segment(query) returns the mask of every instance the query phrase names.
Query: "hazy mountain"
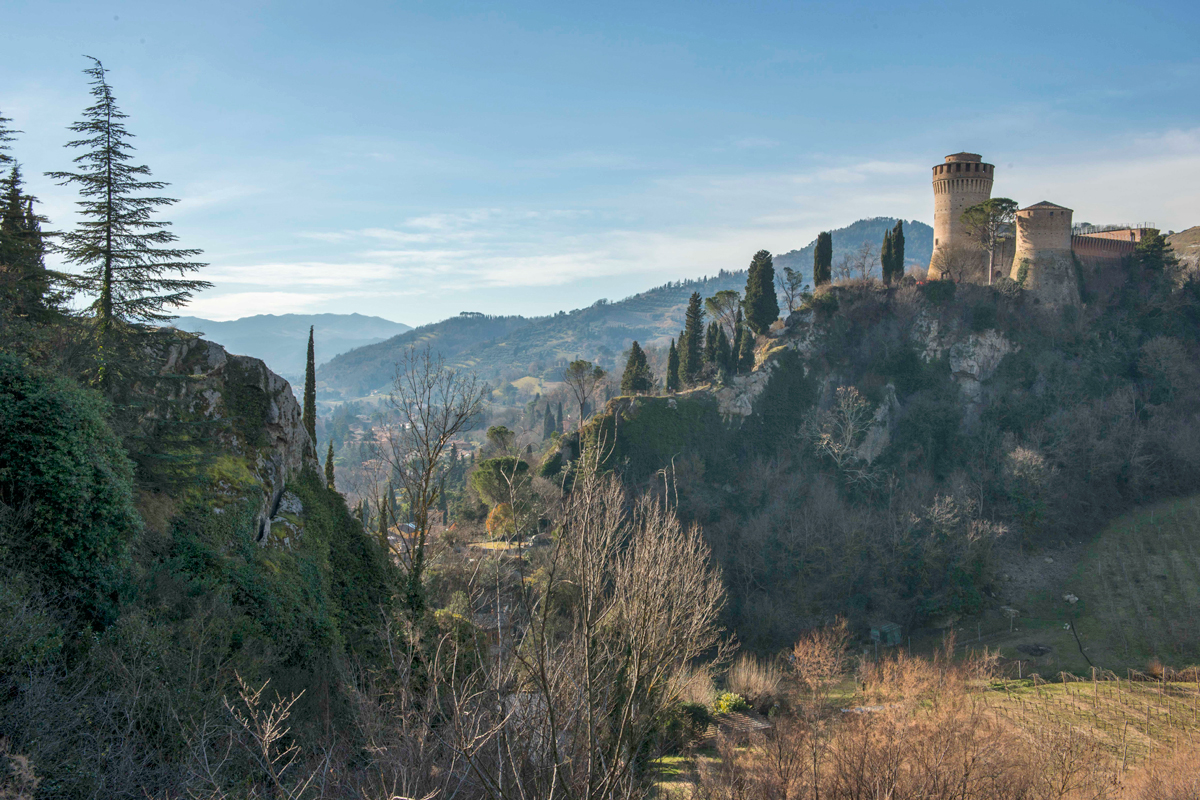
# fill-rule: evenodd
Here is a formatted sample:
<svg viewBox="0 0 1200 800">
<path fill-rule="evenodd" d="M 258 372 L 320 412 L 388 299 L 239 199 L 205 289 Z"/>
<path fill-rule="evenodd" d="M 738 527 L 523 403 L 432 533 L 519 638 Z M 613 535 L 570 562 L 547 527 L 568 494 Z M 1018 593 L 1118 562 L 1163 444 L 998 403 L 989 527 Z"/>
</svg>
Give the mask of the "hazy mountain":
<svg viewBox="0 0 1200 800">
<path fill-rule="evenodd" d="M 307 340 L 310 326 L 314 327 L 316 360 L 319 364 L 341 353 L 380 341 L 410 330 L 411 326 L 377 317 L 358 314 L 271 315 L 267 314 L 226 321 L 215 321 L 192 317 L 180 317 L 171 324 L 178 329 L 203 334 L 209 339 L 219 343 L 232 353 L 260 358 L 273 370 L 293 383 L 302 380 L 305 367 Z"/>
<path fill-rule="evenodd" d="M 494 340 L 530 323 L 531 319 L 519 316 L 501 317 L 465 312 L 458 316 L 419 327 L 377 343 L 358 348 L 335 357 L 317 369 L 318 391 L 325 396 L 342 394 L 347 397 L 364 396 L 389 384 L 393 376 L 394 365 L 402 350 L 414 345 L 431 347 L 453 364 L 459 364 L 458 354 L 477 344 Z"/>
<path fill-rule="evenodd" d="M 877 252 L 882 243 L 884 233 L 895 225 L 896 218 L 876 217 L 858 221 L 846 227 L 832 231 L 833 261 L 834 266 L 842 256 L 857 250 L 863 242 L 869 242 Z M 917 266 L 927 268 L 932 255 L 933 228 L 919 221 L 904 221 L 906 267 Z M 812 273 L 815 239 L 805 247 L 775 256 L 774 263 L 777 270 L 787 267 L 801 271 L 808 283 L 812 284 Z"/>
<path fill-rule="evenodd" d="M 452 365 L 470 368 L 482 378 L 495 382 L 530 375 L 557 381 L 563 365 L 576 358 L 585 358 L 613 371 L 622 368 L 621 356 L 633 340 L 648 346 L 664 345 L 681 330 L 688 297 L 696 291 L 706 298 L 723 289 L 745 290 L 746 270 L 738 270 L 696 280 L 672 282 L 618 301 L 601 300 L 589 307 L 537 318 L 483 316 L 466 314 L 421 327 L 379 343 L 341 354 L 318 369 L 318 390 L 323 397 L 360 397 L 388 386 L 399 351 L 413 343 L 434 346 Z M 833 232 L 834 259 L 868 241 L 877 247 L 896 220 L 882 217 L 860 221 Z M 932 250 L 932 229 L 921 222 L 905 222 L 907 262 L 926 267 Z M 811 283 L 812 245 L 774 257 L 776 266 L 800 267 Z"/>
</svg>

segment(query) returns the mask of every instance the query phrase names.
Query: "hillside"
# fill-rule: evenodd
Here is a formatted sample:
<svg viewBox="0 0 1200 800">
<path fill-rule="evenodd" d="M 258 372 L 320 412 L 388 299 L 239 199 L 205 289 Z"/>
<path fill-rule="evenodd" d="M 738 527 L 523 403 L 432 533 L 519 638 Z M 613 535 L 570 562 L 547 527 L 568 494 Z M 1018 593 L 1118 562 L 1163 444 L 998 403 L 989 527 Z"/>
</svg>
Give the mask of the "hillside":
<svg viewBox="0 0 1200 800">
<path fill-rule="evenodd" d="M 317 369 L 318 394 L 323 397 L 348 398 L 365 396 L 388 385 L 393 375 L 394 365 L 400 351 L 411 346 L 430 346 L 453 364 L 459 364 L 458 354 L 476 345 L 501 338 L 534 321 L 520 316 L 489 316 L 476 313 L 464 312 L 458 316 L 419 327 L 377 343 L 358 348 L 335 357 Z"/>
<path fill-rule="evenodd" d="M 475 370 L 482 378 L 492 381 L 513 380 L 527 375 L 556 380 L 564 364 L 576 358 L 588 359 L 610 370 L 619 370 L 622 354 L 634 339 L 645 346 L 665 346 L 682 328 L 687 299 L 693 291 L 707 297 L 725 289 L 744 290 L 746 270 L 721 271 L 717 276 L 693 280 L 672 282 L 617 301 L 601 300 L 589 307 L 538 318 L 461 316 L 438 322 L 334 358 L 318 370 L 318 388 L 324 398 L 349 398 L 365 396 L 388 385 L 398 351 L 412 343 L 433 344 L 454 364 Z M 885 231 L 896 223 L 893 217 L 860 220 L 833 233 L 835 259 L 868 241 L 877 247 Z M 923 266 L 928 263 L 932 246 L 932 228 L 914 220 L 905 223 L 908 263 Z M 811 276 L 812 244 L 774 258 L 777 270 L 790 265 Z"/>
<path fill-rule="evenodd" d="M 581 356 L 614 370 L 622 352 L 633 341 L 666 346 L 668 337 L 676 336 L 681 328 L 687 299 L 693 291 L 708 296 L 722 289 L 743 289 L 747 275 L 743 270 L 700 280 L 674 282 L 616 302 L 600 301 L 589 307 L 539 318 L 505 317 L 465 314 L 425 326 L 382 342 L 340 355 L 318 369 L 318 389 L 323 397 L 360 397 L 387 386 L 399 351 L 412 344 L 434 346 L 454 365 L 470 368 L 486 380 L 513 379 L 529 375 L 556 379 L 564 363 Z"/>
<path fill-rule="evenodd" d="M 315 329 L 317 362 L 321 363 L 341 353 L 395 336 L 409 330 L 411 326 L 377 317 L 358 314 L 326 314 L 257 315 L 228 321 L 216 321 L 193 317 L 179 317 L 173 321 L 173 327 L 183 331 L 201 334 L 219 342 L 231 352 L 258 358 L 283 377 L 293 382 L 303 379 L 307 340 L 310 326 Z"/>
<path fill-rule="evenodd" d="M 831 232 L 833 248 L 833 264 L 837 264 L 842 257 L 856 251 L 865 241 L 878 251 L 885 232 L 895 225 L 896 219 L 889 217 L 876 217 L 857 221 L 849 226 Z M 906 267 L 927 267 L 932 256 L 933 228 L 916 220 L 904 222 Z M 777 270 L 787 267 L 801 271 L 811 284 L 815 239 L 805 247 L 774 256 Z"/>
<path fill-rule="evenodd" d="M 1175 233 L 1167 237 L 1167 241 L 1171 246 L 1182 263 L 1186 264 L 1192 270 L 1200 269 L 1200 226 L 1195 226 L 1186 230 Z"/>
<path fill-rule="evenodd" d="M 1050 647 L 1050 662 L 1076 667 L 1069 615 L 1103 612 L 1086 633 L 1105 636 L 1103 667 L 1126 666 L 1153 655 L 1174 663 L 1198 657 L 1190 622 L 1195 567 L 1187 559 L 1195 525 L 1158 520 L 1163 529 L 1132 550 L 1108 547 L 1083 577 L 1077 607 L 1064 602 L 1079 544 L 1091 540 L 1111 519 L 1142 504 L 1199 491 L 1196 409 L 1200 403 L 1200 372 L 1192 367 L 1200 340 L 1192 316 L 1198 299 L 1155 270 L 1149 260 L 1131 264 L 1129 284 L 1107 294 L 1099 279 L 1086 283 L 1096 302 L 1061 316 L 1046 314 L 1018 287 L 906 281 L 895 287 L 849 284 L 823 290 L 776 335 L 759 341 L 756 370 L 719 387 L 704 384 L 672 397 L 617 398 L 586 427 L 584 441 L 612 441 L 610 464 L 635 485 L 651 485 L 661 469 L 673 470 L 672 499 L 685 517 L 701 523 L 730 586 L 730 623 L 745 648 L 773 653 L 818 621 L 843 613 L 859 631 L 882 620 L 899 624 L 919 646 L 960 625 L 977 636 L 1008 629 L 1004 606 L 1017 609 L 1017 628 L 1029 627 L 1029 637 L 1012 644 Z M 563 459 L 543 461 L 548 478 L 579 454 L 578 437 L 563 436 Z M 1111 603 L 1125 609 L 1120 621 L 1098 605 Z"/>
</svg>

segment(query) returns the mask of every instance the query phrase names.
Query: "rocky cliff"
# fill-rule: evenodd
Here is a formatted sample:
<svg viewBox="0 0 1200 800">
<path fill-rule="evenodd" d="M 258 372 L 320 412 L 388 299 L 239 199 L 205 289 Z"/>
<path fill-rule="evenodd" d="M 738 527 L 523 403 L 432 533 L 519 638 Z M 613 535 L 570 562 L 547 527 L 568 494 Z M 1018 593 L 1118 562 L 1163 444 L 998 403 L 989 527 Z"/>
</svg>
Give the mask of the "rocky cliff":
<svg viewBox="0 0 1200 800">
<path fill-rule="evenodd" d="M 255 517 L 256 540 L 267 544 L 272 520 L 279 511 L 287 483 L 307 467 L 317 469 L 316 449 L 302 423 L 302 411 L 287 381 L 267 368 L 260 359 L 230 354 L 219 344 L 170 329 L 164 329 L 149 348 L 148 359 L 153 374 L 140 380 L 137 393 L 149 398 L 139 424 L 145 436 L 170 437 L 177 447 L 181 438 L 191 450 L 204 452 L 207 463 L 216 463 L 220 469 L 208 468 L 193 478 L 196 485 L 215 482 L 225 495 L 256 498 L 258 507 Z"/>
</svg>

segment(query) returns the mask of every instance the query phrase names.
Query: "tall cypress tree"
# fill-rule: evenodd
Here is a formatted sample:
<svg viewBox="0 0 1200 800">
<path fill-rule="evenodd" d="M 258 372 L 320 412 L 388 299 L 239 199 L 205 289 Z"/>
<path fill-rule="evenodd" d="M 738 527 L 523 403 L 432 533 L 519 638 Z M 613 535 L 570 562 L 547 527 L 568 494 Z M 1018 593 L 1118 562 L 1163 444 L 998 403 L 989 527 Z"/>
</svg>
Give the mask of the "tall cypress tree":
<svg viewBox="0 0 1200 800">
<path fill-rule="evenodd" d="M 775 277 L 772 254 L 765 250 L 760 250 L 754 256 L 749 267 L 743 303 L 745 323 L 757 334 L 761 335 L 766 333 L 770 327 L 779 317 L 779 309 L 775 286 Z"/>
<path fill-rule="evenodd" d="M 332 441 L 329 441 L 324 468 L 324 470 L 327 486 L 330 490 L 336 490 L 335 480 L 334 454 Z"/>
<path fill-rule="evenodd" d="M 565 432 L 564 425 L 564 416 L 563 403 L 560 399 L 557 404 L 556 431 L 561 434 Z"/>
<path fill-rule="evenodd" d="M 814 287 L 830 283 L 832 273 L 832 240 L 830 232 L 822 232 L 818 234 L 814 251 L 814 266 L 813 270 L 814 280 Z"/>
<path fill-rule="evenodd" d="M 665 379 L 664 383 L 666 391 L 670 394 L 678 391 L 680 387 L 680 379 L 679 370 L 680 364 L 679 357 L 675 342 L 675 339 L 671 339 L 668 353 Z"/>
<path fill-rule="evenodd" d="M 690 298 L 685 316 L 685 326 L 680 338 L 679 347 L 679 373 L 681 385 L 686 386 L 695 383 L 703 366 L 703 318 L 704 314 L 701 303 L 701 295 L 694 291 Z"/>
<path fill-rule="evenodd" d="M 92 306 L 103 345 L 116 328 L 131 323 L 171 319 L 169 310 L 186 304 L 192 293 L 211 286 L 208 282 L 185 277 L 206 265 L 193 261 L 202 251 L 175 247 L 176 236 L 168 230 L 169 223 L 151 218 L 161 207 L 173 205 L 177 200 L 152 194 L 166 187 L 166 182 L 148 180 L 150 168 L 130 163 L 134 149 L 128 140 L 132 137 L 122 122 L 127 116 L 118 109 L 102 63 L 93 57 L 94 66 L 83 71 L 91 77 L 91 93 L 96 101 L 69 130 L 81 136 L 66 146 L 86 150 L 73 160 L 80 171 L 46 173 L 60 185 L 76 185 L 82 198 L 77 203 L 82 220 L 76 229 L 63 235 L 57 248 L 67 263 L 82 267 L 81 284 L 97 297 Z"/>
<path fill-rule="evenodd" d="M 721 326 L 715 321 L 711 321 L 708 326 L 705 333 L 704 360 L 706 364 L 718 364 L 718 334 Z"/>
<path fill-rule="evenodd" d="M 645 353 L 636 340 L 630 347 L 630 354 L 621 379 L 621 391 L 625 394 L 640 394 L 650 391 L 653 387 L 653 379 Z"/>
<path fill-rule="evenodd" d="M 388 492 L 381 499 L 379 513 L 379 517 L 377 523 L 377 535 L 381 545 L 385 550 L 389 550 L 388 530 L 389 532 L 391 514 L 390 511 L 390 500 L 391 488 L 389 485 Z"/>
<path fill-rule="evenodd" d="M 879 258 L 881 270 L 881 275 L 882 279 L 885 284 L 890 284 L 892 277 L 892 230 L 885 231 L 880 250 Z"/>
<path fill-rule="evenodd" d="M 892 281 L 897 281 L 903 278 L 905 270 L 905 240 L 903 230 L 903 221 L 898 219 L 892 230 L 891 239 L 892 271 Z"/>
<path fill-rule="evenodd" d="M 313 327 L 310 325 L 310 333 L 308 341 L 305 380 L 303 396 L 303 412 L 302 421 L 305 429 L 308 433 L 314 449 L 316 445 L 315 424 L 316 420 L 315 385 L 315 356 Z"/>
<path fill-rule="evenodd" d="M 749 329 L 743 326 L 739 332 L 739 340 L 737 352 L 737 372 L 740 374 L 747 374 L 753 370 L 754 364 L 754 339 L 753 335 Z"/>
<path fill-rule="evenodd" d="M 726 334 L 723 326 L 717 326 L 715 353 L 715 357 L 714 362 L 717 366 L 719 371 L 723 371 L 728 374 L 736 374 L 736 364 L 734 360 L 730 341 Z"/>
<path fill-rule="evenodd" d="M 547 440 L 550 439 L 555 430 L 554 415 L 548 403 L 543 416 L 543 440 Z"/>
</svg>

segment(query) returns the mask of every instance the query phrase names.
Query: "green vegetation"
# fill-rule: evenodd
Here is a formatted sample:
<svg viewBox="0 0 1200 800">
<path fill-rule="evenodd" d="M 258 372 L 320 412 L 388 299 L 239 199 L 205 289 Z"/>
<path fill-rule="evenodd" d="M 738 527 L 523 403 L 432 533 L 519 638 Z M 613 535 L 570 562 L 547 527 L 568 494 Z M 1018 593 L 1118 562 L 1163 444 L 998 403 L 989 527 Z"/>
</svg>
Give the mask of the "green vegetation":
<svg viewBox="0 0 1200 800">
<path fill-rule="evenodd" d="M 146 180 L 151 172 L 145 165 L 130 165 L 133 148 L 123 122 L 127 116 L 118 109 L 101 61 L 92 58 L 94 64 L 84 72 L 91 77 L 91 93 L 96 103 L 85 110 L 83 119 L 69 128 L 81 137 L 67 145 L 86 149 L 75 160 L 80 172 L 55 171 L 47 174 L 61 185 L 73 186 L 80 191 L 79 212 L 83 218 L 76 230 L 63 233 L 57 247 L 67 263 L 84 269 L 78 280 L 84 290 L 97 296 L 91 308 L 103 344 L 98 354 L 97 377 L 105 382 L 118 345 L 117 332 L 131 322 L 167 320 L 171 309 L 184 305 L 192 293 L 212 285 L 204 281 L 183 277 L 205 266 L 192 260 L 202 251 L 171 246 L 178 238 L 167 229 L 169 224 L 152 219 L 158 208 L 173 204 L 176 200 L 148 194 L 165 188 L 165 182 Z"/>
<path fill-rule="evenodd" d="M 749 268 L 743 304 L 745 322 L 753 332 L 759 335 L 765 334 L 769 328 L 779 318 L 779 308 L 775 288 L 775 273 L 771 254 L 764 249 L 755 254 Z"/>
<path fill-rule="evenodd" d="M 60 591 L 79 599 L 86 614 L 105 616 L 112 613 L 108 596 L 115 591 L 133 539 L 141 525 L 133 505 L 133 477 L 131 465 L 109 424 L 107 404 L 95 393 L 24 363 L 16 356 L 0 353 L 0 501 L 8 530 L 1 547 L 9 565 L 44 577 Z M 17 524 L 24 532 L 21 540 L 12 539 Z"/>
</svg>

